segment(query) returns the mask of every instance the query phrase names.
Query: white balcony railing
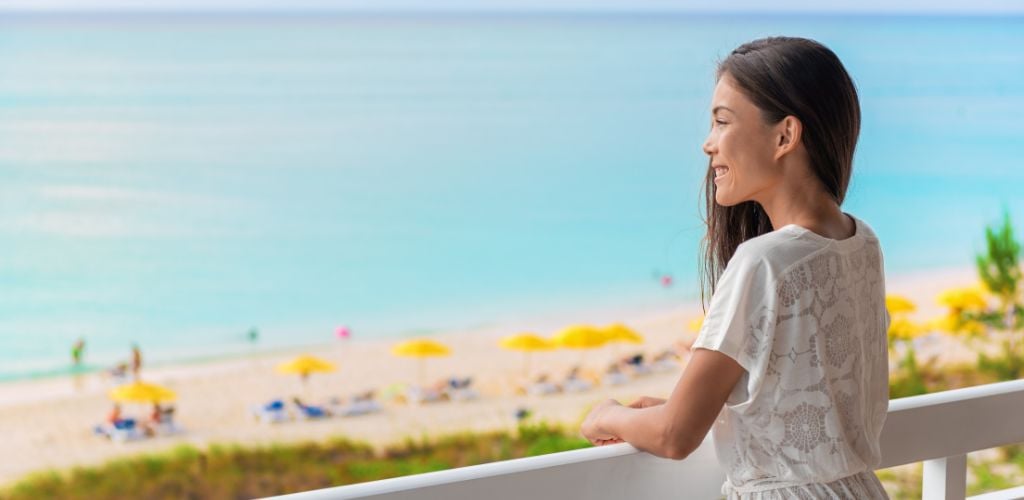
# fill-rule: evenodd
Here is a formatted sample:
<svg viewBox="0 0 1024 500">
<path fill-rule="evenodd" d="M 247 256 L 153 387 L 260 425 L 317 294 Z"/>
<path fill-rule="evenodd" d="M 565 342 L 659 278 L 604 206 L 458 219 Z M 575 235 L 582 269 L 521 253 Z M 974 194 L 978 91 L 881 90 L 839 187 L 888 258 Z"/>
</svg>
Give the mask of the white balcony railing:
<svg viewBox="0 0 1024 500">
<path fill-rule="evenodd" d="M 606 499 L 719 498 L 724 474 L 717 464 L 710 438 L 698 450 L 682 461 L 663 459 L 639 451 L 625 443 L 465 467 L 287 495 L 278 498 L 296 500 L 371 498 L 377 500 L 475 500 Z M 882 436 L 882 468 L 924 461 L 923 496 L 925 500 L 965 499 L 966 482 L 966 453 L 1024 441 L 1024 379 L 892 400 Z M 1024 487 L 972 497 L 977 500 L 989 500 L 1024 497 Z"/>
</svg>

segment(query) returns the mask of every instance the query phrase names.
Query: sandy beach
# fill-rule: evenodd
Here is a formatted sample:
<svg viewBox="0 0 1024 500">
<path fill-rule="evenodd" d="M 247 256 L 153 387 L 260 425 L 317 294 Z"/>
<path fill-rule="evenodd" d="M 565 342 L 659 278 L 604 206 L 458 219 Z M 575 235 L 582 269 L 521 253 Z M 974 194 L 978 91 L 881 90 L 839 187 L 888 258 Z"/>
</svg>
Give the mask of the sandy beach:
<svg viewBox="0 0 1024 500">
<path fill-rule="evenodd" d="M 362 339 L 225 360 L 143 369 L 143 379 L 168 386 L 178 393 L 176 420 L 183 433 L 121 444 L 93 435 L 92 426 L 102 421 L 112 405 L 106 394 L 112 386 L 98 375 L 88 375 L 77 390 L 69 378 L 0 383 L 0 429 L 4 430 L 5 453 L 0 460 L 0 484 L 7 484 L 34 470 L 100 463 L 111 458 L 169 449 L 183 443 L 201 447 L 214 443 L 254 444 L 313 440 L 342 435 L 380 445 L 399 442 L 402 438 L 469 430 L 514 429 L 516 408 L 525 407 L 533 411 L 533 419 L 576 424 L 590 405 L 610 396 L 626 403 L 641 395 L 668 396 L 682 369 L 639 377 L 619 386 L 599 386 L 582 393 L 533 396 L 515 394 L 514 386 L 522 380 L 523 354 L 498 348 L 497 341 L 504 336 L 530 330 L 547 337 L 572 322 L 601 325 L 620 320 L 646 337 L 643 345 L 620 344 L 586 352 L 560 350 L 533 354 L 531 375 L 546 371 L 558 380 L 585 355 L 585 371 L 598 374 L 615 358 L 642 351 L 649 357 L 679 341 L 693 338 L 686 325 L 701 314 L 700 303 L 694 302 L 660 309 L 628 312 L 602 310 L 586 317 L 576 314 L 574 320 L 544 318 L 473 330 L 445 332 L 430 337 L 451 346 L 452 356 L 427 359 L 425 379 L 430 382 L 450 376 L 471 376 L 482 397 L 471 401 L 450 401 L 418 405 L 384 401 L 383 411 L 368 415 L 268 424 L 255 420 L 248 407 L 278 397 L 300 395 L 312 403 L 416 379 L 417 360 L 392 356 L 388 349 L 401 339 L 373 340 Z M 974 268 L 968 267 L 887 276 L 887 292 L 905 295 L 918 303 L 917 319 L 931 318 L 944 312 L 935 302 L 936 293 L 946 288 L 976 284 Z M 305 388 L 297 378 L 275 374 L 274 366 L 307 351 L 339 365 L 336 373 L 313 374 Z M 933 348 L 949 362 L 974 356 L 936 341 Z M 144 417 L 149 408 L 142 405 L 125 405 L 127 415 Z"/>
</svg>

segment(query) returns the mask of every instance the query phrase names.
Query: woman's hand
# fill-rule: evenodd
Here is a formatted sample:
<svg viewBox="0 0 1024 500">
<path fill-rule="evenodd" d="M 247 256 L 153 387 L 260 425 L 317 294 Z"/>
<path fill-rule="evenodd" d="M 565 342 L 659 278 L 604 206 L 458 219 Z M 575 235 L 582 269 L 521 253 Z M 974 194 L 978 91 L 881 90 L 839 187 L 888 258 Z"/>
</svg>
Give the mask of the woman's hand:
<svg viewBox="0 0 1024 500">
<path fill-rule="evenodd" d="M 611 408 L 622 405 L 613 399 L 607 399 L 594 407 L 586 417 L 581 425 L 581 434 L 593 444 L 598 446 L 625 442 L 624 440 L 602 429 L 600 423 L 602 418 Z"/>
<path fill-rule="evenodd" d="M 632 408 L 639 409 L 665 404 L 666 399 L 659 398 L 647 396 L 643 396 L 628 405 L 628 407 Z"/>
</svg>

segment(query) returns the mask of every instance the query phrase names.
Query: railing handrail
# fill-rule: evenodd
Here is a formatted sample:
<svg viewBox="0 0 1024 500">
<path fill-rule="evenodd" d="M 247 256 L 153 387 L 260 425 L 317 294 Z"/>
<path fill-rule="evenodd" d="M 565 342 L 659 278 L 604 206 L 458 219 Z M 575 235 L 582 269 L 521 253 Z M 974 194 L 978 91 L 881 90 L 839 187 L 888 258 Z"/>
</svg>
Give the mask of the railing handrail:
<svg viewBox="0 0 1024 500">
<path fill-rule="evenodd" d="M 1024 425 L 1011 416 L 1024 409 L 1024 380 L 1016 380 L 891 400 L 885 426 L 882 432 L 882 468 L 923 461 L 932 468 L 926 467 L 925 498 L 963 498 L 963 456 L 969 452 L 1024 441 Z M 711 446 L 710 432 L 699 450 L 682 462 L 667 460 L 643 453 L 627 443 L 582 449 L 355 484 L 290 495 L 281 498 L 312 500 L 320 498 L 357 498 L 422 491 L 442 490 L 445 486 L 559 468 L 613 460 L 642 461 L 649 470 L 655 461 L 686 465 L 697 455 L 707 464 Z M 948 481 L 947 470 L 953 479 L 952 489 L 944 487 L 941 492 L 933 486 L 929 491 L 929 482 Z M 520 498 L 495 492 L 491 499 Z M 946 465 L 945 457 L 957 458 Z"/>
<path fill-rule="evenodd" d="M 1024 410 L 1024 380 L 1014 380 L 897 399 L 890 402 L 886 423 L 881 436 L 882 462 L 878 468 L 883 468 L 957 455 L 1007 444 L 1024 442 L 1024 423 L 1009 417 Z"/>
<path fill-rule="evenodd" d="M 513 474 L 543 469 L 640 453 L 640 451 L 627 443 L 566 451 L 450 469 L 372 481 L 339 487 L 346 488 L 346 496 L 357 497 L 361 494 L 381 494 L 430 487 L 453 482 L 474 480 L 494 476 L 496 472 L 503 474 Z"/>
<path fill-rule="evenodd" d="M 1024 379 L 1018 380 L 1005 381 L 948 390 L 890 400 L 889 412 L 909 410 L 929 406 L 934 406 L 938 404 L 967 401 L 984 397 L 1006 395 L 1024 390 Z"/>
</svg>

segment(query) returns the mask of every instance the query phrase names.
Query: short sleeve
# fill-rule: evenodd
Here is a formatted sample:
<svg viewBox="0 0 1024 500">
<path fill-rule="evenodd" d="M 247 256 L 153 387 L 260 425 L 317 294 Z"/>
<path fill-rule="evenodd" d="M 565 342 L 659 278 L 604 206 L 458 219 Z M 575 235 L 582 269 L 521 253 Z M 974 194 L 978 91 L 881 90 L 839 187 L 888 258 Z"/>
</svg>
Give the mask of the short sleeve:
<svg viewBox="0 0 1024 500">
<path fill-rule="evenodd" d="M 732 358 L 749 373 L 757 373 L 770 353 L 774 335 L 777 296 L 771 269 L 764 257 L 743 252 L 741 246 L 728 264 L 719 281 L 700 331 L 692 347 L 718 351 Z"/>
</svg>

